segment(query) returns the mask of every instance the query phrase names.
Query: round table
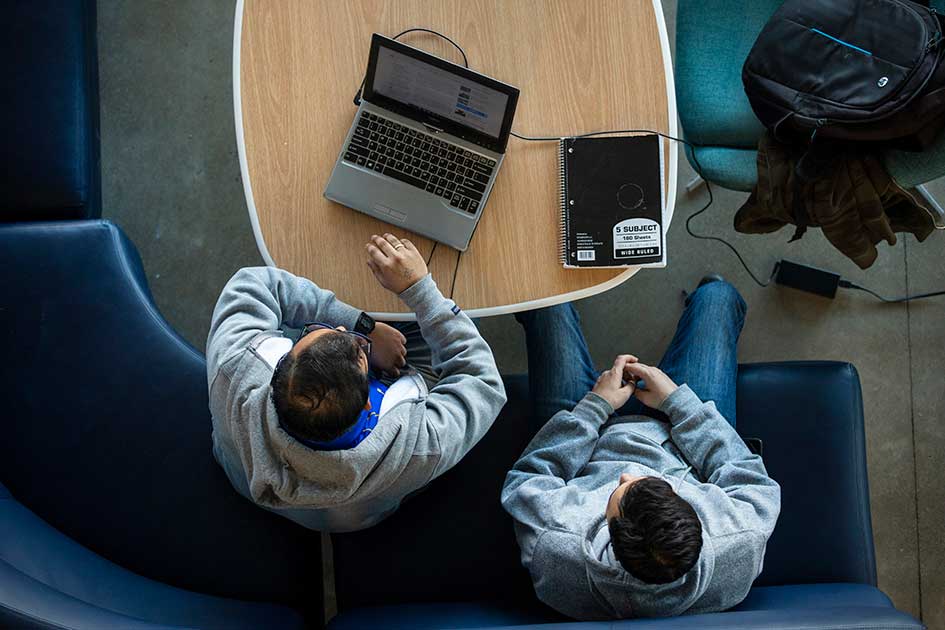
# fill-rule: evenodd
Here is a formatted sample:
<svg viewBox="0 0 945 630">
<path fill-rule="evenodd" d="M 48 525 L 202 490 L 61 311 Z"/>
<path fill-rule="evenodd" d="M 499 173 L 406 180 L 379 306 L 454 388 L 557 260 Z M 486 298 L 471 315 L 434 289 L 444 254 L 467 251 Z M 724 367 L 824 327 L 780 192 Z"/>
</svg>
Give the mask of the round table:
<svg viewBox="0 0 945 630">
<path fill-rule="evenodd" d="M 372 233 L 408 234 L 427 258 L 434 242 L 326 200 L 322 194 L 356 110 L 352 100 L 364 75 L 372 32 L 391 36 L 415 25 L 445 33 L 465 49 L 471 68 L 521 89 L 512 131 L 528 136 L 562 136 L 609 129 L 651 129 L 677 136 L 672 63 L 660 0 L 349 0 L 237 0 L 233 60 L 234 109 L 241 174 L 254 235 L 263 259 L 335 292 L 340 299 L 385 320 L 413 319 L 402 302 L 378 285 L 365 263 L 364 243 Z M 441 244 L 435 251 L 429 269 L 442 290 L 474 317 L 515 312 L 587 297 L 611 288 L 630 278 L 639 268 L 586 270 L 563 269 L 559 260 L 559 191 L 557 142 L 529 142 L 511 137 L 502 168 L 469 248 L 457 262 L 458 252 Z M 674 209 L 678 153 L 676 142 L 665 142 L 666 231 Z M 461 64 L 458 52 L 444 40 L 425 33 L 412 33 L 399 40 Z"/>
</svg>

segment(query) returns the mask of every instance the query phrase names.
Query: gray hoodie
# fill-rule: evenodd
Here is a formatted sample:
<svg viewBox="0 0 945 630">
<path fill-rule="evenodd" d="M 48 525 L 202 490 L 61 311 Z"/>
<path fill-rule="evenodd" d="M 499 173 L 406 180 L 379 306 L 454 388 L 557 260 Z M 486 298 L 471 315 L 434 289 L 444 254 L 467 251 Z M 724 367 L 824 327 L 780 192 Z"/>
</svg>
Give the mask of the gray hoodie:
<svg viewBox="0 0 945 630">
<path fill-rule="evenodd" d="M 373 432 L 353 449 L 317 452 L 291 438 L 280 426 L 270 395 L 272 368 L 256 350 L 264 340 L 281 335 L 280 327 L 297 328 L 314 321 L 354 328 L 360 311 L 336 299 L 333 293 L 280 269 L 266 267 L 240 269 L 226 285 L 214 310 L 207 346 L 208 374 L 213 431 L 213 453 L 237 491 L 260 506 L 283 515 L 307 527 L 322 531 L 351 531 L 370 527 L 395 511 L 403 499 L 455 465 L 489 429 L 506 400 L 504 387 L 490 349 L 470 319 L 440 292 L 429 274 L 398 296 L 416 313 L 422 336 L 430 346 L 434 371 L 439 371 L 439 382 L 429 390 L 421 377 L 415 376 L 420 395 L 400 402 L 383 414 Z"/>
<path fill-rule="evenodd" d="M 718 611 L 732 607 L 744 599 L 761 570 L 766 543 L 775 526 L 780 508 L 780 487 L 768 477 L 760 457 L 753 455 L 711 402 L 703 403 L 685 384 L 665 400 L 660 409 L 671 419 L 668 424 L 642 416 L 610 418 L 614 411 L 606 400 L 590 392 L 572 411 L 560 411 L 538 432 L 506 479 L 501 498 L 504 507 L 514 519 L 523 564 L 530 572 L 538 598 L 565 615 L 584 620 L 673 615 Z M 621 474 L 664 477 L 693 506 L 703 525 L 703 548 L 695 567 L 673 583 L 657 585 L 644 583 L 625 571 L 614 556 L 604 512 Z"/>
</svg>

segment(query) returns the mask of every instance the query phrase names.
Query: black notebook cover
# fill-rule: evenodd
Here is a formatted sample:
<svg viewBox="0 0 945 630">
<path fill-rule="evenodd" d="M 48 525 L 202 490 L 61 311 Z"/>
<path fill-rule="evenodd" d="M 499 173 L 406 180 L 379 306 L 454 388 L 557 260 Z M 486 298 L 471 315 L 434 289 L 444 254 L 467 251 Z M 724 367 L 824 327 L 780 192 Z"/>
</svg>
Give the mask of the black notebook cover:
<svg viewBox="0 0 945 630">
<path fill-rule="evenodd" d="M 591 138 L 564 138 L 560 146 L 561 188 L 561 258 L 565 267 L 619 267 L 635 265 L 665 266 L 666 256 L 663 223 L 663 167 L 662 144 L 658 135 Z"/>
</svg>

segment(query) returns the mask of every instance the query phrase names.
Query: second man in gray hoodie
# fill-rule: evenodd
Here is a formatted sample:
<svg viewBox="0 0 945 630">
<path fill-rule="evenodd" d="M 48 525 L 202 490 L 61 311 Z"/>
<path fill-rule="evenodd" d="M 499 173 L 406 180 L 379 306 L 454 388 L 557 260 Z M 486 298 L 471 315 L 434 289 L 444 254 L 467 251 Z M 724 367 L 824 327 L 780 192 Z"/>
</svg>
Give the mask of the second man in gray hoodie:
<svg viewBox="0 0 945 630">
<path fill-rule="evenodd" d="M 529 570 L 538 598 L 566 615 L 582 620 L 674 615 L 724 610 L 742 601 L 761 570 L 766 543 L 774 528 L 780 509 L 780 486 L 769 477 L 759 456 L 752 454 L 735 431 L 736 346 L 746 306 L 734 288 L 723 281 L 705 282 L 691 296 L 660 369 L 640 364 L 632 355 L 619 355 L 610 369 L 598 376 L 591 363 L 575 310 L 569 304 L 516 315 L 526 331 L 534 419 L 543 424 L 507 478 L 502 493 L 502 505 L 513 516 L 523 565 Z"/>
</svg>

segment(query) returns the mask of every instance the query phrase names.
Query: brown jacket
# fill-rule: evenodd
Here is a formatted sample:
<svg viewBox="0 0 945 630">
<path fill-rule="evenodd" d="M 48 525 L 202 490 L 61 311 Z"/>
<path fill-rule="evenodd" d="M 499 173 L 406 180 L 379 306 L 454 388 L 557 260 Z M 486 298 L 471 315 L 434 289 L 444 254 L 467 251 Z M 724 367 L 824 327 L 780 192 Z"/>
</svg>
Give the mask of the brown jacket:
<svg viewBox="0 0 945 630">
<path fill-rule="evenodd" d="M 911 232 L 921 243 L 935 228 L 928 210 L 911 194 L 896 183 L 873 154 L 848 152 L 837 155 L 831 159 L 831 167 L 820 177 L 806 182 L 796 175 L 795 168 L 797 149 L 779 142 L 767 132 L 759 143 L 757 161 L 758 181 L 748 200 L 735 214 L 734 225 L 736 230 L 743 233 L 771 233 L 790 223 L 797 226 L 792 241 L 800 238 L 808 226 L 821 228 L 828 240 L 861 268 L 869 268 L 877 257 L 876 244 L 883 240 L 893 246 L 896 242 L 895 232 Z"/>
</svg>

